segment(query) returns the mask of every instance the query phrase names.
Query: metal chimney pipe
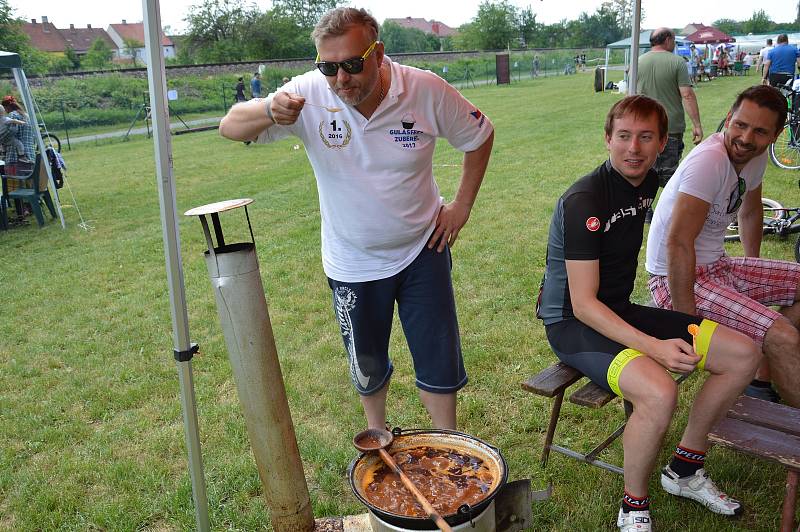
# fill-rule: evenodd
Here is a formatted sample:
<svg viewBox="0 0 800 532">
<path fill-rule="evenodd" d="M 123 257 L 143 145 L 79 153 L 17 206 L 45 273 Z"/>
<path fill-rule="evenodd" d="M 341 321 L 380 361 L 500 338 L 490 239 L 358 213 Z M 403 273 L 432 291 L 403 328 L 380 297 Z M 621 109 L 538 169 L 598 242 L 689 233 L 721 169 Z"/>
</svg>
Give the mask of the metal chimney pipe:
<svg viewBox="0 0 800 532">
<path fill-rule="evenodd" d="M 208 245 L 205 257 L 217 304 L 218 313 L 251 445 L 255 457 L 274 531 L 313 532 L 314 524 L 311 504 L 287 399 L 258 265 L 254 241 L 226 245 L 219 220 L 219 213 L 244 206 L 249 228 L 250 223 L 246 205 L 252 203 L 253 199 L 239 199 L 220 202 L 195 208 L 184 213 L 189 216 L 199 216 Z M 211 216 L 217 243 L 214 247 L 206 215 Z"/>
</svg>

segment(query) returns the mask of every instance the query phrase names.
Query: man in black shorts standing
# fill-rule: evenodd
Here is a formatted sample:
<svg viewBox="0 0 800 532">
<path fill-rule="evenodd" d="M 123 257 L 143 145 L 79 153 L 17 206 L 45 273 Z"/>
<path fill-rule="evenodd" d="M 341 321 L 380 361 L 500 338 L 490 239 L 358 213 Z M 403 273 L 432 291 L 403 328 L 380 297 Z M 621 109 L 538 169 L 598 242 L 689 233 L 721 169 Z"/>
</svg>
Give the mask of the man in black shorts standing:
<svg viewBox="0 0 800 532">
<path fill-rule="evenodd" d="M 636 305 L 630 302 L 642 240 L 645 213 L 654 200 L 658 187 L 658 176 L 651 168 L 667 141 L 667 117 L 663 107 L 653 99 L 641 95 L 624 98 L 612 107 L 605 122 L 605 140 L 611 158 L 579 180 L 558 200 L 550 228 L 546 269 L 536 313 L 544 322 L 548 339 L 559 359 L 588 376 L 595 383 L 629 401 L 634 406 L 623 437 L 624 459 L 624 494 L 618 516 L 620 531 L 650 531 L 648 481 L 677 403 L 677 387 L 670 373 L 686 373 L 702 368 L 710 374 L 695 398 L 687 425 L 670 463 L 662 470 L 661 485 L 669 493 L 696 500 L 717 514 L 734 515 L 741 513 L 741 505 L 718 490 L 703 468 L 710 427 L 721 417 L 752 378 L 760 359 L 760 352 L 748 337 L 707 320 L 681 313 Z M 693 340 L 687 329 L 693 323 L 700 329 Z"/>
</svg>

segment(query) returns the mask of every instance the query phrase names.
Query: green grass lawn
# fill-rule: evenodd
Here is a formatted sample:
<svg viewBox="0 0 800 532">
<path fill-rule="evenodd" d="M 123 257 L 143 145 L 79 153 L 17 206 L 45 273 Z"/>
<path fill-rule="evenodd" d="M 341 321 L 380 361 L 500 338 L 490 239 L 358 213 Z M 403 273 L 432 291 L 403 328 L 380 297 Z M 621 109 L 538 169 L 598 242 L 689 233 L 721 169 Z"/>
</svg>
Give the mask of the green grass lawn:
<svg viewBox="0 0 800 532">
<path fill-rule="evenodd" d="M 33 224 L 0 233 L 0 368 L 0 530 L 186 530 L 195 527 L 171 331 L 152 142 L 140 137 L 129 142 L 95 146 L 78 145 L 67 154 L 68 182 L 83 215 L 95 229 L 79 230 L 76 205 L 66 188 L 61 193 L 68 229 L 51 220 L 42 231 Z M 538 465 L 550 402 L 522 391 L 519 383 L 555 360 L 534 312 L 535 295 L 543 270 L 548 223 L 556 200 L 569 184 L 605 160 L 602 120 L 618 93 L 593 93 L 590 73 L 464 91 L 493 121 L 497 130 L 493 157 L 475 208 L 453 251 L 453 274 L 469 384 L 459 396 L 459 428 L 501 447 L 510 466 L 510 479 L 529 477 L 538 489 L 554 482 L 553 499 L 534 506 L 535 530 L 611 530 L 622 491 L 622 478 L 554 454 L 545 472 Z M 363 512 L 347 485 L 346 468 L 355 454 L 350 437 L 364 426 L 360 405 L 351 383 L 320 260 L 318 204 L 313 176 L 302 147 L 293 139 L 268 146 L 244 146 L 208 132 L 172 138 L 178 211 L 227 198 L 254 197 L 250 210 L 266 295 L 316 517 Z M 181 219 L 180 228 L 191 337 L 202 348 L 193 365 L 212 527 L 216 530 L 270 529 L 202 255 L 205 245 L 197 219 Z M 659 530 L 776 530 L 783 493 L 782 469 L 715 448 L 710 454 L 709 469 L 722 488 L 742 500 L 748 511 L 738 522 L 723 519 L 690 502 L 664 495 L 653 476 L 654 515 Z M 396 369 L 390 393 L 389 419 L 399 427 L 425 427 L 428 421 L 416 395 L 409 355 L 399 325 L 390 343 Z M 596 412 L 565 404 L 558 438 L 570 446 L 584 447 L 624 419 L 617 403 Z M 718 79 L 697 89 L 705 131 L 711 134 L 737 93 L 757 78 Z M 797 204 L 796 173 L 768 166 L 764 194 L 788 204 Z M 437 156 L 437 177 L 445 196 L 451 198 L 457 185 L 459 156 L 445 142 Z M 683 385 L 681 407 L 663 448 L 662 463 L 677 440 L 700 376 Z M 229 243 L 249 239 L 242 212 L 221 216 Z M 765 256 L 791 259 L 791 243 L 771 240 L 764 245 Z M 641 270 L 635 298 L 646 300 L 645 273 Z M 621 446 L 614 445 L 609 460 L 621 458 Z"/>
</svg>

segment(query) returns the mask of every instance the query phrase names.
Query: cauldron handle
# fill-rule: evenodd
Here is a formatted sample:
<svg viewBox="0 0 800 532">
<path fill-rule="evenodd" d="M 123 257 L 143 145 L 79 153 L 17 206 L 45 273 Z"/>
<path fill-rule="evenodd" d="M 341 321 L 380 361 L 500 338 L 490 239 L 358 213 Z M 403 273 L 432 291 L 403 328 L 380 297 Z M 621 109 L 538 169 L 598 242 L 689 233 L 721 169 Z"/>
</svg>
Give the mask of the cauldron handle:
<svg viewBox="0 0 800 532">
<path fill-rule="evenodd" d="M 468 515 L 470 524 L 474 529 L 475 525 L 473 519 L 474 518 L 473 513 L 473 509 L 469 504 L 465 503 L 458 507 L 457 513 L 463 515 Z"/>
</svg>

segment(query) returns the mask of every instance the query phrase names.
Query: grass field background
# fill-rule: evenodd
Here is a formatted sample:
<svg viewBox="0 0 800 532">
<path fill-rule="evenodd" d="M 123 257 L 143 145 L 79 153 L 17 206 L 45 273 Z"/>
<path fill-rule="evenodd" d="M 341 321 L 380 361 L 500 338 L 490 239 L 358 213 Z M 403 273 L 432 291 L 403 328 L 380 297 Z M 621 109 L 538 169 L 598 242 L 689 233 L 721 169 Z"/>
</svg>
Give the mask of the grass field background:
<svg viewBox="0 0 800 532">
<path fill-rule="evenodd" d="M 0 530 L 187 530 L 195 527 L 171 332 L 152 141 L 136 139 L 126 143 L 77 147 L 67 155 L 68 184 L 93 231 L 79 230 L 76 205 L 66 188 L 61 193 L 68 229 L 51 220 L 42 231 L 33 224 L 0 235 Z M 510 479 L 533 478 L 534 488 L 554 484 L 554 497 L 534 506 L 534 530 L 612 530 L 622 489 L 621 477 L 554 455 L 546 472 L 538 465 L 550 402 L 522 391 L 519 383 L 554 360 L 534 311 L 536 291 L 543 271 L 548 223 L 557 197 L 575 180 L 606 159 L 601 123 L 619 93 L 593 93 L 589 73 L 464 91 L 492 120 L 497 131 L 493 156 L 476 205 L 453 250 L 453 275 L 469 384 L 459 395 L 458 427 L 500 447 L 510 465 Z M 347 485 L 346 468 L 355 454 L 350 438 L 366 424 L 352 386 L 320 259 L 318 202 L 312 173 L 300 141 L 291 139 L 267 146 L 244 146 L 208 132 L 172 138 L 178 210 L 238 196 L 255 198 L 250 211 L 274 331 L 316 517 L 363 512 Z M 181 219 L 180 228 L 191 337 L 201 348 L 193 364 L 212 527 L 216 530 L 271 529 L 216 314 L 213 295 L 202 256 L 205 246 L 197 219 Z M 714 448 L 707 467 L 722 488 L 743 501 L 748 511 L 738 522 L 723 519 L 690 502 L 665 495 L 653 476 L 654 517 L 659 530 L 776 530 L 784 478 L 780 468 Z M 415 390 L 410 359 L 400 327 L 396 325 L 390 346 L 396 368 L 389 397 L 389 418 L 396 427 L 426 427 L 428 422 Z M 557 440 L 582 449 L 623 420 L 622 408 L 615 403 L 597 412 L 565 404 Z M 738 91 L 757 81 L 755 77 L 717 79 L 696 89 L 705 131 L 712 134 Z M 768 165 L 764 193 L 789 205 L 798 203 L 797 174 Z M 436 176 L 445 197 L 452 198 L 458 182 L 460 156 L 443 142 L 436 156 Z M 691 399 L 703 376 L 695 376 L 682 387 L 680 408 L 663 448 L 662 463 L 679 437 Z M 228 243 L 249 239 L 242 212 L 221 216 Z M 763 245 L 764 256 L 792 259 L 792 245 L 773 239 Z M 641 269 L 635 299 L 646 301 L 645 273 Z M 621 459 L 621 447 L 615 443 L 607 457 Z"/>
</svg>

